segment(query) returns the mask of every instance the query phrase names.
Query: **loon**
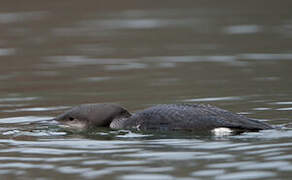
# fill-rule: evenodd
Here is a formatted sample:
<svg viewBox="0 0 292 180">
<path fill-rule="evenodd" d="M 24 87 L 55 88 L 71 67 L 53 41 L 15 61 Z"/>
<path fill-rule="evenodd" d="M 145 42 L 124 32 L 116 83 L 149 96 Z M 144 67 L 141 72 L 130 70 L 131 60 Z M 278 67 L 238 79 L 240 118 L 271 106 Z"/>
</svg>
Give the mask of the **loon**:
<svg viewBox="0 0 292 180">
<path fill-rule="evenodd" d="M 274 128 L 270 125 L 247 117 L 242 115 L 235 114 L 231 112 L 211 105 L 195 104 L 166 104 L 156 105 L 137 112 L 133 114 L 129 113 L 124 107 L 116 104 L 85 104 L 74 107 L 54 119 L 67 127 L 75 129 L 84 130 L 93 129 L 97 127 L 105 127 L 113 129 L 132 129 L 140 131 L 190 131 L 201 132 L 212 131 L 217 128 L 227 128 L 234 131 L 241 132 L 249 132 L 270 129 Z"/>
</svg>

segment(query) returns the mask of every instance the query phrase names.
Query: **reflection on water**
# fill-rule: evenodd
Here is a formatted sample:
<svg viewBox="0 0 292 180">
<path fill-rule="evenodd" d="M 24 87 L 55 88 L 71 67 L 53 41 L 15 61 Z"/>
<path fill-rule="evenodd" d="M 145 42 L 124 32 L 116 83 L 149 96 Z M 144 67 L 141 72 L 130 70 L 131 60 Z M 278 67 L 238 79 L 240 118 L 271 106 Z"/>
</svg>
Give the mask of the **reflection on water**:
<svg viewBox="0 0 292 180">
<path fill-rule="evenodd" d="M 185 100 L 187 102 L 205 102 L 212 101 L 210 102 L 215 101 L 227 101 L 227 100 L 231 101 L 238 100 L 242 99 L 242 97 L 211 97 L 207 98 L 200 98 Z"/>
<path fill-rule="evenodd" d="M 261 31 L 261 27 L 256 25 L 238 25 L 236 26 L 232 26 L 228 27 L 224 30 L 226 33 L 233 34 L 249 34 L 256 33 Z"/>
<path fill-rule="evenodd" d="M 0 158 L 1 163 L 0 168 L 5 170 L 0 174 L 14 174 L 19 171 L 28 172 L 36 169 L 40 172 L 48 177 L 55 177 L 51 174 L 66 176 L 72 176 L 78 178 L 97 178 L 101 177 L 113 179 L 130 179 L 136 177 L 147 178 L 155 176 L 170 179 L 182 179 L 195 177 L 200 178 L 232 179 L 236 178 L 245 179 L 257 179 L 267 177 L 284 177 L 289 174 L 292 166 L 290 152 L 292 143 L 274 141 L 272 138 L 278 136 L 273 132 L 269 132 L 273 134 L 270 138 L 260 137 L 261 132 L 253 135 L 248 134 L 237 137 L 228 136 L 217 139 L 202 138 L 174 139 L 162 139 L 155 137 L 131 137 L 115 138 L 111 140 L 92 140 L 81 137 L 75 137 L 62 134 L 52 134 L 46 138 L 42 137 L 36 141 L 26 140 L 11 140 L 1 137 L 0 143 L 9 147 L 1 149 L 0 153 L 6 155 Z M 104 136 L 110 136 L 110 132 L 102 134 Z M 288 130 L 285 134 L 290 134 L 290 139 L 292 134 Z M 17 170 L 13 173 L 9 169 Z M 286 137 L 277 137 L 283 139 Z"/>
<path fill-rule="evenodd" d="M 291 37 L 292 17 L 290 1 L 238 1 L 224 0 L 219 3 L 200 1 L 135 2 L 129 1 L 92 1 L 84 2 L 73 0 L 69 2 L 51 1 L 49 3 L 32 0 L 17 3 L 4 0 L 0 8 L 0 174 L 0 179 L 118 179 L 122 180 L 139 179 L 181 180 L 202 179 L 290 179 L 292 170 L 291 89 L 292 41 Z M 133 112 L 155 104 L 170 103 L 209 103 L 275 125 L 280 128 L 254 133 L 245 133 L 235 136 L 217 136 L 189 133 L 140 133 L 128 131 L 114 131 L 107 129 L 99 129 L 95 132 L 73 132 L 58 126 L 53 122 L 48 120 L 74 105 L 97 102 L 119 103 Z"/>
<path fill-rule="evenodd" d="M 4 13 L 0 13 L 0 23 L 3 24 L 22 22 L 29 21 L 38 20 L 42 18 L 47 13 L 43 12 L 39 11 L 40 12 L 24 12 Z"/>
</svg>

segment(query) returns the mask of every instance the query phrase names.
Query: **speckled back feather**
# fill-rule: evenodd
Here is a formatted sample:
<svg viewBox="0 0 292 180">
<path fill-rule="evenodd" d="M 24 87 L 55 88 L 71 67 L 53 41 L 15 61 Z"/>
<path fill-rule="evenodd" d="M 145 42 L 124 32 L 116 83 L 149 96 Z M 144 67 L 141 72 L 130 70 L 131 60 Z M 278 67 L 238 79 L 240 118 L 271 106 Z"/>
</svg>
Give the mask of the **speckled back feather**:
<svg viewBox="0 0 292 180">
<path fill-rule="evenodd" d="M 253 120 L 242 115 L 235 114 L 229 111 L 221 109 L 217 107 L 209 105 L 197 104 L 163 104 L 161 105 L 157 105 L 138 112 L 126 120 L 121 128 L 126 128 L 130 129 L 134 128 L 140 130 L 188 130 L 192 131 L 209 130 L 220 127 L 226 127 L 239 130 L 246 131 L 255 131 L 272 128 L 271 126 L 265 123 L 259 121 Z"/>
</svg>

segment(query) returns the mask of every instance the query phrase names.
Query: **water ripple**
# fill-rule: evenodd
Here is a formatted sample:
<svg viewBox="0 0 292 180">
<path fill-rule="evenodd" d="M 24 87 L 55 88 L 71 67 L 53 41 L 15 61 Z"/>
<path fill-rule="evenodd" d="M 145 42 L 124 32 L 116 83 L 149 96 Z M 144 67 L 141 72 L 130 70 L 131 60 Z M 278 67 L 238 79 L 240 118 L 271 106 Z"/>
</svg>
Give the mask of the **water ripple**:
<svg viewBox="0 0 292 180">
<path fill-rule="evenodd" d="M 226 180 L 233 179 L 231 180 L 238 179 L 256 179 L 263 178 L 272 177 L 276 176 L 276 174 L 272 172 L 264 171 L 241 171 L 243 172 L 231 173 L 217 176 L 215 179 L 222 180 Z"/>
<path fill-rule="evenodd" d="M 5 118 L 1 118 L 0 121 L 2 123 L 12 124 L 13 123 L 28 123 L 41 121 L 45 120 L 52 119 L 52 117 L 48 117 L 32 116 L 23 116 L 21 117 L 15 117 Z"/>
<path fill-rule="evenodd" d="M 228 101 L 237 100 L 241 100 L 244 98 L 242 97 L 231 96 L 229 97 L 217 97 L 203 98 L 199 98 L 191 99 L 183 100 L 186 102 L 201 102 L 216 101 Z"/>
<path fill-rule="evenodd" d="M 14 102 L 29 101 L 33 101 L 41 98 L 37 97 L 12 97 L 10 98 L 0 98 L 0 102 Z"/>
</svg>

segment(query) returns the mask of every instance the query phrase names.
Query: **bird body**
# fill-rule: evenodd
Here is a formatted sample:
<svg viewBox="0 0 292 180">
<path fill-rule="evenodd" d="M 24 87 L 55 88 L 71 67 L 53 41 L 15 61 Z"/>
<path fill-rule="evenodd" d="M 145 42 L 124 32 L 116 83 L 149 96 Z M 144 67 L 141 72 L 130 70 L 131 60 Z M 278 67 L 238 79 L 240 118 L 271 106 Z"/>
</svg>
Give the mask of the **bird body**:
<svg viewBox="0 0 292 180">
<path fill-rule="evenodd" d="M 137 112 L 135 114 L 131 114 L 124 108 L 118 105 L 112 104 L 88 104 L 75 107 L 59 116 L 56 119 L 72 127 L 77 124 L 83 124 L 81 127 L 86 129 L 99 126 L 112 128 L 113 129 L 133 129 L 141 131 L 210 131 L 216 128 L 227 128 L 241 132 L 250 131 L 256 131 L 268 129 L 272 129 L 273 127 L 263 122 L 249 118 L 245 116 L 236 114 L 231 112 L 211 105 L 195 104 L 168 104 L 156 105 Z"/>
</svg>

